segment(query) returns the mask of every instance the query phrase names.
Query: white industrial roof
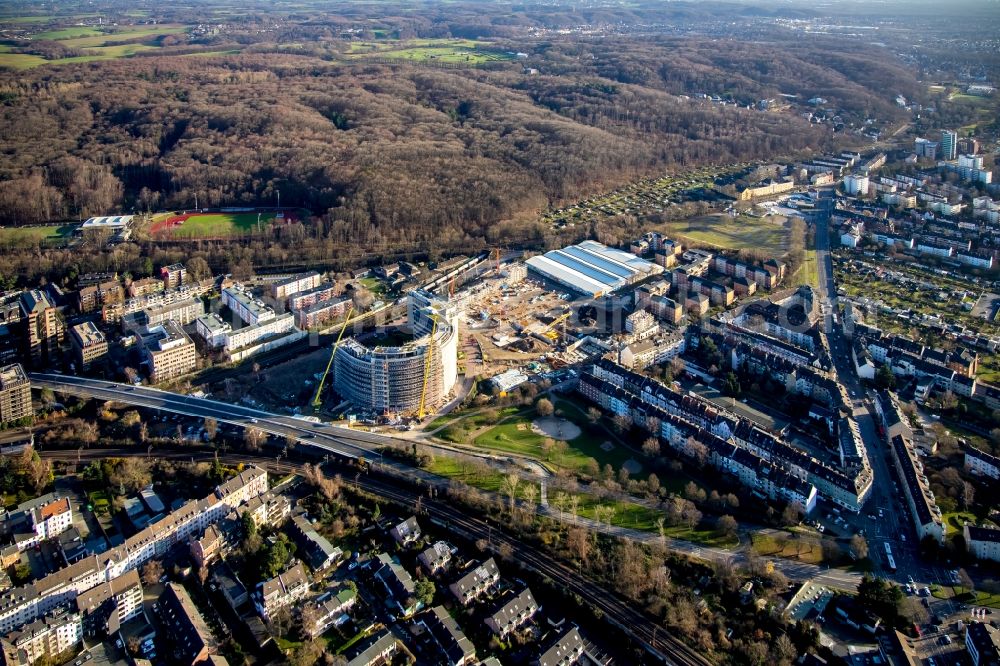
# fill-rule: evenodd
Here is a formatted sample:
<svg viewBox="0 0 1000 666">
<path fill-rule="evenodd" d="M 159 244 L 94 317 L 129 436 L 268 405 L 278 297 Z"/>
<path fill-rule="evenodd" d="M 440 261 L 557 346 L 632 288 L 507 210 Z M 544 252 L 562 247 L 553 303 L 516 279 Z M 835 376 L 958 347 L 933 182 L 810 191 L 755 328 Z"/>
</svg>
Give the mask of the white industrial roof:
<svg viewBox="0 0 1000 666">
<path fill-rule="evenodd" d="M 655 265 L 630 253 L 608 247 L 595 241 L 585 241 L 577 245 L 551 251 L 539 257 L 532 257 L 527 262 L 529 266 L 546 277 L 582 293 L 591 294 L 603 293 L 615 290 L 631 282 L 637 276 L 641 277 L 654 271 Z"/>
<path fill-rule="evenodd" d="M 609 286 L 552 260 L 548 256 L 543 255 L 529 258 L 526 263 L 544 276 L 580 292 L 593 295 L 603 293 L 609 290 Z"/>
<path fill-rule="evenodd" d="M 130 215 L 114 216 L 91 217 L 83 223 L 83 229 L 106 228 L 118 228 L 128 226 L 132 221 L 134 216 Z"/>
</svg>

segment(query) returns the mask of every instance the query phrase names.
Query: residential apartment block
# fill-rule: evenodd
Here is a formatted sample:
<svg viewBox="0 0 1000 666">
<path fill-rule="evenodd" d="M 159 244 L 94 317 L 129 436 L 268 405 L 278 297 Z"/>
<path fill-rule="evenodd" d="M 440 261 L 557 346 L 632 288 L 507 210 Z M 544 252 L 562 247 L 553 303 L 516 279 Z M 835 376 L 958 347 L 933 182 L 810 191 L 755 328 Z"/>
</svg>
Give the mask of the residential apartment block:
<svg viewBox="0 0 1000 666">
<path fill-rule="evenodd" d="M 945 531 L 941 511 L 937 505 L 927 477 L 924 473 L 923 466 L 911 442 L 904 439 L 901 435 L 897 435 L 890 440 L 890 449 L 895 466 L 902 481 L 903 489 L 915 528 L 919 537 L 931 536 L 940 543 L 944 542 Z"/>
<path fill-rule="evenodd" d="M 187 283 L 187 271 L 183 264 L 177 264 L 161 267 L 159 273 L 165 290 L 173 289 L 181 286 Z"/>
<path fill-rule="evenodd" d="M 282 300 L 292 295 L 319 287 L 321 282 L 321 277 L 319 273 L 315 271 L 311 271 L 306 273 L 297 275 L 280 280 L 272 284 L 270 289 L 272 297 L 277 300 Z"/>
<path fill-rule="evenodd" d="M 43 290 L 35 289 L 20 294 L 21 319 L 25 330 L 24 341 L 27 353 L 33 366 L 40 367 L 45 363 L 54 360 L 63 338 L 63 327 L 55 306 Z"/>
<path fill-rule="evenodd" d="M 16 666 L 29 666 L 43 660 L 49 664 L 82 641 L 82 624 L 80 615 L 60 609 L 45 617 L 29 623 L 20 629 L 7 634 L 0 639 L 5 664 Z"/>
<path fill-rule="evenodd" d="M 71 330 L 71 342 L 78 368 L 83 369 L 89 368 L 92 364 L 101 360 L 108 353 L 108 344 L 104 335 L 93 322 L 88 321 L 74 326 Z"/>
<path fill-rule="evenodd" d="M 965 469 L 978 476 L 983 476 L 1000 481 L 1000 457 L 994 456 L 974 447 L 967 446 L 964 448 L 965 454 L 964 463 Z"/>
<path fill-rule="evenodd" d="M 334 284 L 321 284 L 315 288 L 293 294 L 287 297 L 287 304 L 288 308 L 293 311 L 303 309 L 313 305 L 317 303 L 334 300 L 339 295 L 339 289 Z"/>
<path fill-rule="evenodd" d="M 254 599 L 254 604 L 260 614 L 265 620 L 271 617 L 281 609 L 294 604 L 305 597 L 309 591 L 310 581 L 309 576 L 302 562 L 298 562 L 286 571 L 271 579 L 259 583 Z"/>
<path fill-rule="evenodd" d="M 27 585 L 0 593 L 0 634 L 7 633 L 50 612 L 57 607 L 72 602 L 82 593 L 137 569 L 150 559 L 164 556 L 172 547 L 186 543 L 194 536 L 203 533 L 206 527 L 219 521 L 233 510 L 267 491 L 267 472 L 258 468 L 250 468 L 217 487 L 212 494 L 201 500 L 191 500 L 178 509 L 126 539 L 125 543 L 98 555 L 91 555 Z"/>
<path fill-rule="evenodd" d="M 349 298 L 333 298 L 326 300 L 318 301 L 298 309 L 294 313 L 296 326 L 301 329 L 307 329 L 320 326 L 346 314 L 352 302 Z"/>
<path fill-rule="evenodd" d="M 168 381 L 194 371 L 197 365 L 197 356 L 195 344 L 177 322 L 165 321 L 163 323 L 147 329 L 140 336 L 144 357 L 150 371 L 150 382 L 157 383 Z"/>
<path fill-rule="evenodd" d="M 962 528 L 968 552 L 979 560 L 988 560 L 1000 562 L 1000 529 L 971 526 L 967 524 Z"/>
<path fill-rule="evenodd" d="M 75 600 L 75 609 L 83 621 L 83 635 L 88 636 L 107 637 L 118 632 L 122 625 L 142 612 L 143 593 L 138 570 L 130 570 L 121 576 L 96 586 L 78 595 Z"/>
<path fill-rule="evenodd" d="M 21 364 L 12 364 L 0 368 L 0 424 L 6 424 L 33 416 L 30 382 Z"/>
<path fill-rule="evenodd" d="M 216 652 L 217 646 L 211 631 L 201 614 L 182 585 L 172 582 L 167 584 L 165 590 L 156 603 L 156 611 L 161 621 L 169 631 L 170 639 L 175 647 L 174 662 L 180 666 L 194 666 L 207 663 L 210 655 Z"/>
</svg>

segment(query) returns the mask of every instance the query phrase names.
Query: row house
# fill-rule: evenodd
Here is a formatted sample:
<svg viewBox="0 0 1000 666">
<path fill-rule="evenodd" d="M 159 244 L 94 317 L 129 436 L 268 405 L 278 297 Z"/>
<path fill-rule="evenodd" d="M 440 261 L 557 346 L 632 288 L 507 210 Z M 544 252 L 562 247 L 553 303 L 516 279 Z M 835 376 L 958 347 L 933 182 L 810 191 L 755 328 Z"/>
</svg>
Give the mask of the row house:
<svg viewBox="0 0 1000 666">
<path fill-rule="evenodd" d="M 890 439 L 890 451 L 897 471 L 902 481 L 904 493 L 917 534 L 920 539 L 930 536 L 940 543 L 944 542 L 945 530 L 940 509 L 930 488 L 928 479 L 924 473 L 923 466 L 911 442 L 898 435 Z"/>
<path fill-rule="evenodd" d="M 513 631 L 517 630 L 531 619 L 539 609 L 539 608 L 529 588 L 525 588 L 518 593 L 511 595 L 506 599 L 501 601 L 497 607 L 487 616 L 485 623 L 492 633 L 502 640 Z"/>
</svg>

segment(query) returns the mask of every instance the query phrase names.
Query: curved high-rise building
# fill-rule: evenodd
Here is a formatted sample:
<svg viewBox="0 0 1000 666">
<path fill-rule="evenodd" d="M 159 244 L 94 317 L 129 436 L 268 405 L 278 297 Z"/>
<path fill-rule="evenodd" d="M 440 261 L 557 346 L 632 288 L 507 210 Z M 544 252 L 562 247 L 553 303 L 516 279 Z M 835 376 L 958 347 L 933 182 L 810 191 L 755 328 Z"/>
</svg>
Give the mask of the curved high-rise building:
<svg viewBox="0 0 1000 666">
<path fill-rule="evenodd" d="M 408 304 L 409 322 L 415 338 L 400 346 L 367 346 L 353 339 L 342 342 L 337 351 L 334 364 L 334 383 L 338 393 L 358 408 L 380 414 L 407 414 L 419 411 L 426 377 L 426 393 L 423 407 L 429 412 L 446 402 L 457 380 L 458 318 L 457 308 L 449 302 L 423 291 L 411 292 Z M 430 357 L 429 369 L 427 359 L 429 353 Z"/>
</svg>

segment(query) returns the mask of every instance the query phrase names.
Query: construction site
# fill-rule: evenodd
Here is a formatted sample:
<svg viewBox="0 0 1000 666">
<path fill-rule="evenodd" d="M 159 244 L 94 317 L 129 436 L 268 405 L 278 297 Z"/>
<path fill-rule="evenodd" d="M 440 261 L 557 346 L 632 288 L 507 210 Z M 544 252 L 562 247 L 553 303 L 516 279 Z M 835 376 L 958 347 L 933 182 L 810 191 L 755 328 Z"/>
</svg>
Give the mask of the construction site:
<svg viewBox="0 0 1000 666">
<path fill-rule="evenodd" d="M 571 302 L 578 294 L 536 272 L 529 272 L 529 264 L 498 252 L 455 263 L 396 301 L 385 324 L 360 330 L 354 324 L 372 313 L 349 310 L 342 321 L 327 330 L 336 339 L 326 352 L 309 356 L 312 360 L 294 373 L 279 375 L 297 377 L 297 386 L 258 386 L 253 392 L 262 402 L 300 400 L 306 391 L 310 396 L 301 409 L 305 413 L 348 414 L 363 420 L 396 423 L 419 420 L 434 414 L 472 385 L 472 380 L 490 379 L 507 372 L 525 380 L 532 375 L 544 375 L 581 361 L 606 354 L 612 348 L 587 307 L 572 309 Z M 602 252 L 595 260 L 607 266 L 603 246 L 592 245 Z M 639 265 L 633 256 L 629 264 Z"/>
</svg>

